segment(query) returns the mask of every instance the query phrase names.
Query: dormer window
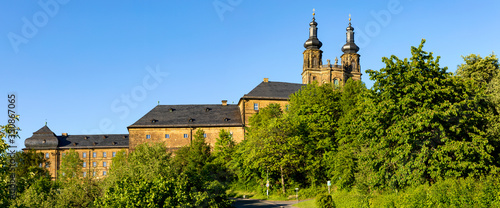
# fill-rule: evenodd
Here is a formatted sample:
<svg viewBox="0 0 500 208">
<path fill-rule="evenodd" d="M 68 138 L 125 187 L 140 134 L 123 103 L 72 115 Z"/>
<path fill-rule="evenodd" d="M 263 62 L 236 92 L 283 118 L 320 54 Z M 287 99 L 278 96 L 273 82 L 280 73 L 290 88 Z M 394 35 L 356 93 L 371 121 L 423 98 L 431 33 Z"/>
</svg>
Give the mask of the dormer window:
<svg viewBox="0 0 500 208">
<path fill-rule="evenodd" d="M 108 137 L 105 135 L 102 136 L 104 140 L 105 139 Z"/>
<path fill-rule="evenodd" d="M 208 112 L 212 109 L 209 108 L 206 108 L 205 111 Z"/>
<path fill-rule="evenodd" d="M 86 140 L 90 137 L 85 136 L 84 139 Z"/>
<path fill-rule="evenodd" d="M 191 118 L 187 121 L 191 123 L 195 120 L 192 118 Z"/>
<path fill-rule="evenodd" d="M 168 109 L 169 112 L 172 112 L 176 109 L 171 108 Z"/>
<path fill-rule="evenodd" d="M 159 120 L 154 119 L 153 120 L 152 118 L 151 123 L 155 123 Z"/>
<path fill-rule="evenodd" d="M 41 142 L 45 144 L 46 142 L 46 140 L 44 140 Z"/>
<path fill-rule="evenodd" d="M 224 117 L 224 121 L 226 121 L 226 122 L 230 120 L 230 119 L 226 117 L 225 119 Z"/>
</svg>

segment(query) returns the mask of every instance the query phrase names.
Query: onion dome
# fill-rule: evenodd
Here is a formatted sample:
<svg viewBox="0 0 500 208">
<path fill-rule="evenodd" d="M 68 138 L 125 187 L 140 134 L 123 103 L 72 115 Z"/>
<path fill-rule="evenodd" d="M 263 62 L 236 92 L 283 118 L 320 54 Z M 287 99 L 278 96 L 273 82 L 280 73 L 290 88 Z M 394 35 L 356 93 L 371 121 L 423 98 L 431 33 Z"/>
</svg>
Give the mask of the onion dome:
<svg viewBox="0 0 500 208">
<path fill-rule="evenodd" d="M 309 32 L 309 39 L 304 43 L 304 47 L 307 49 L 320 49 L 322 45 L 321 41 L 317 38 L 317 25 L 318 25 L 315 21 L 315 14 L 313 11 L 313 16 L 312 20 L 309 25 L 310 25 Z"/>
<path fill-rule="evenodd" d="M 55 134 L 45 125 L 40 129 L 38 131 L 34 132 L 32 137 L 28 138 L 25 140 L 25 144 L 26 148 L 31 149 L 49 149 L 56 148 L 58 145 L 58 140 Z"/>
<path fill-rule="evenodd" d="M 349 24 L 346 30 L 346 44 L 342 47 L 342 51 L 347 54 L 348 53 L 356 53 L 359 51 L 359 47 L 354 43 L 354 29 L 351 25 L 351 19 L 349 14 Z"/>
</svg>

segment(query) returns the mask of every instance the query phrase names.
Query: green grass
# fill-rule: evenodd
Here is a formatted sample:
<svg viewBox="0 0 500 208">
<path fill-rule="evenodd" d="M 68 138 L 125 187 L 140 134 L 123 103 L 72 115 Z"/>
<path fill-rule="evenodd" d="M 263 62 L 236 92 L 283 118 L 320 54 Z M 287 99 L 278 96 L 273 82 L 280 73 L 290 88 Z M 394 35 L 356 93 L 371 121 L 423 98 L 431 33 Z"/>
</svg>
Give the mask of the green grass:
<svg viewBox="0 0 500 208">
<path fill-rule="evenodd" d="M 317 208 L 316 204 L 315 203 L 315 199 L 311 199 L 311 200 L 301 202 L 293 205 L 294 207 L 303 208 Z"/>
</svg>

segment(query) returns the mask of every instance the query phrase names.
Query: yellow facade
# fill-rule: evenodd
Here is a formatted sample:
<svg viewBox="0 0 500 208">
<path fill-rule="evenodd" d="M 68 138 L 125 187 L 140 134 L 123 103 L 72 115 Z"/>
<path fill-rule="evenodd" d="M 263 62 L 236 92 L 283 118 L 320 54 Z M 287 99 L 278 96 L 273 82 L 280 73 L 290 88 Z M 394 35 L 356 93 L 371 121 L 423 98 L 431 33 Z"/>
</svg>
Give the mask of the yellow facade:
<svg viewBox="0 0 500 208">
<path fill-rule="evenodd" d="M 79 157 L 83 162 L 81 169 L 82 176 L 88 177 L 99 178 L 105 177 L 109 172 L 109 168 L 111 167 L 113 155 L 119 154 L 118 153 L 123 150 L 125 153 L 129 153 L 127 148 L 109 148 L 107 149 L 74 149 L 76 153 L 78 153 Z M 71 150 L 69 149 L 59 149 L 55 150 L 36 150 L 37 154 L 38 152 L 42 153 L 47 162 L 40 166 L 47 168 L 50 174 L 52 179 L 57 179 L 59 176 L 58 170 L 60 169 L 61 162 L 63 156 Z"/>
<path fill-rule="evenodd" d="M 244 127 L 199 127 L 195 128 L 177 127 L 179 128 L 174 127 L 170 128 L 129 128 L 129 133 L 130 137 L 129 142 L 129 148 L 132 152 L 137 145 L 145 143 L 164 143 L 168 149 L 175 150 L 181 147 L 189 145 L 194 137 L 194 136 L 199 129 L 203 130 L 205 132 L 206 136 L 205 140 L 210 146 L 214 147 L 220 131 L 223 129 L 231 133 L 235 142 L 241 142 L 244 138 Z"/>
<path fill-rule="evenodd" d="M 239 107 L 242 115 L 242 119 L 246 127 L 247 126 L 249 125 L 249 119 L 254 115 L 260 111 L 258 110 L 266 107 L 271 104 L 275 103 L 280 104 L 282 110 L 284 111 L 289 108 L 288 107 L 289 102 L 288 100 L 278 99 L 248 99 L 242 98 L 238 104 Z"/>
</svg>

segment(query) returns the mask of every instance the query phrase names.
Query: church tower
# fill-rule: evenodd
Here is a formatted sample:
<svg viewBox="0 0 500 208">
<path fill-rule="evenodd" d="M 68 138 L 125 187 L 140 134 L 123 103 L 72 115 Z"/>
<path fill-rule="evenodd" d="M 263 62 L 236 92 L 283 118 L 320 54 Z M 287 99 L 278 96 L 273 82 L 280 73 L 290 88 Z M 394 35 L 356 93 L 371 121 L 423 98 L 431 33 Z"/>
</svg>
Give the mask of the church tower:
<svg viewBox="0 0 500 208">
<path fill-rule="evenodd" d="M 341 56 L 341 64 L 338 63 L 338 58 L 335 58 L 335 62 L 333 65 L 328 58 L 326 66 L 322 64 L 322 55 L 323 51 L 320 50 L 322 44 L 317 37 L 317 24 L 315 21 L 315 14 L 314 12 L 311 24 L 310 22 L 309 35 L 309 39 L 304 44 L 305 50 L 303 53 L 304 64 L 303 62 L 302 83 L 305 84 L 310 84 L 316 81 L 320 85 L 325 84 L 329 84 L 333 87 L 340 87 L 344 85 L 349 78 L 356 80 L 361 80 L 361 68 L 359 62 L 360 55 L 358 54 L 359 48 L 354 42 L 354 29 L 351 25 L 351 19 L 349 15 L 349 23 L 346 34 L 346 44 L 341 49 L 343 53 Z"/>
<path fill-rule="evenodd" d="M 322 44 L 317 37 L 317 25 L 318 25 L 315 21 L 315 14 L 313 11 L 313 16 L 312 20 L 309 25 L 310 25 L 309 32 L 309 39 L 303 44 L 306 49 L 303 53 L 304 62 L 303 65 L 302 80 L 303 84 L 309 84 L 315 81 L 322 83 L 323 75 L 321 71 L 322 63 L 322 55 L 323 51 L 320 50 Z"/>
<path fill-rule="evenodd" d="M 342 67 L 347 76 L 345 77 L 344 78 L 344 84 L 348 78 L 352 78 L 354 80 L 361 80 L 361 72 L 360 61 L 359 63 L 360 56 L 357 52 L 359 51 L 359 47 L 354 43 L 354 29 L 351 25 L 351 18 L 349 14 L 349 24 L 346 30 L 347 30 L 346 35 L 346 43 L 342 48 L 343 55 L 341 55 Z"/>
</svg>

